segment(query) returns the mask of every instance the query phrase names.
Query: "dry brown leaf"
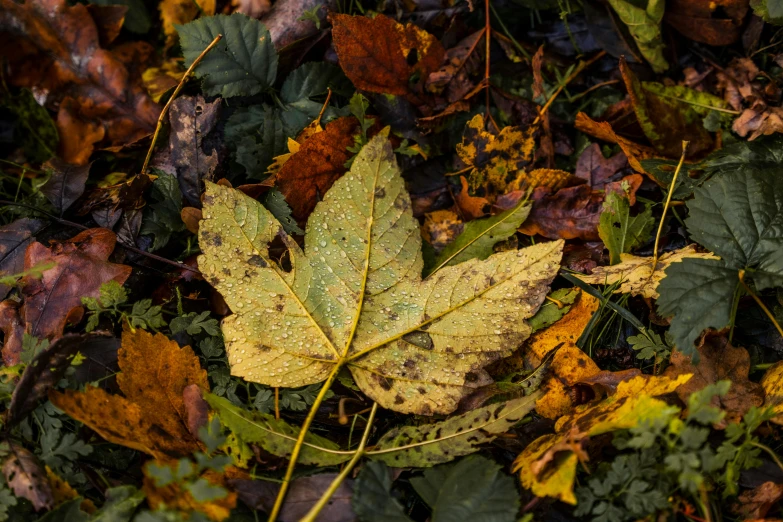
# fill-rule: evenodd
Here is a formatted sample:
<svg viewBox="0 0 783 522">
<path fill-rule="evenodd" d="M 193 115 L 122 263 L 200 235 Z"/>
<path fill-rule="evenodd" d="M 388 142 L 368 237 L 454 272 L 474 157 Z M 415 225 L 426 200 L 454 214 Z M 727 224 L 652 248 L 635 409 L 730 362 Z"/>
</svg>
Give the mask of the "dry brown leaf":
<svg viewBox="0 0 783 522">
<path fill-rule="evenodd" d="M 300 221 L 305 221 L 319 200 L 339 177 L 347 171 L 345 164 L 352 154 L 346 149 L 353 144 L 353 135 L 358 128 L 358 121 L 353 117 L 344 117 L 328 123 L 323 131 L 315 133 L 305 140 L 297 152 L 288 159 L 277 174 L 275 183 L 291 207 L 295 218 Z"/>
<path fill-rule="evenodd" d="M 731 386 L 727 394 L 722 397 L 715 396 L 712 400 L 713 404 L 726 412 L 726 416 L 719 427 L 724 427 L 729 423 L 739 422 L 744 414 L 753 406 L 761 406 L 764 401 L 764 390 L 761 384 L 751 382 L 748 378 L 750 367 L 750 356 L 745 348 L 731 346 L 725 335 L 709 330 L 701 340 L 697 350 L 699 354 L 699 361 L 695 365 L 690 355 L 685 355 L 675 348 L 671 356 L 671 364 L 662 375 L 674 378 L 684 374 L 694 374 L 689 382 L 678 389 L 677 394 L 685 404 L 691 394 L 721 380 L 731 380 Z"/>
<path fill-rule="evenodd" d="M 429 75 L 441 66 L 445 52 L 437 38 L 413 24 L 403 25 L 381 14 L 373 18 L 336 14 L 331 14 L 332 34 L 334 46 L 341 66 L 346 75 L 358 89 L 390 95 L 404 96 L 413 104 L 419 106 L 424 104 L 427 95 L 424 91 L 424 85 Z M 415 82 L 410 82 L 414 75 L 419 79 Z"/>
<path fill-rule="evenodd" d="M 124 396 L 109 394 L 98 388 L 88 387 L 83 393 L 72 390 L 50 393 L 50 399 L 54 404 L 74 418 L 86 424 L 108 441 L 142 451 L 157 458 L 185 456 L 201 447 L 188 428 L 188 414 L 183 395 L 184 388 L 194 384 L 204 391 L 209 390 L 206 373 L 200 366 L 199 359 L 188 345 L 182 348 L 162 334 L 151 334 L 139 329 L 134 332 L 125 330 L 118 355 L 121 372 L 116 379 Z"/>
<path fill-rule="evenodd" d="M 576 342 L 600 304 L 597 299 L 583 292 L 565 316 L 550 327 L 533 334 L 524 349 L 530 366 L 536 368 L 550 351 L 557 350 L 553 360 L 550 372 L 543 385 L 546 392 L 536 403 L 536 411 L 543 417 L 555 419 L 570 412 L 574 405 L 569 390 L 577 383 L 599 373 L 600 369 L 590 357 L 576 346 Z"/>
<path fill-rule="evenodd" d="M 112 53 L 100 47 L 98 27 L 84 4 L 69 6 L 65 0 L 29 0 L 22 5 L 10 0 L 0 0 L 0 47 L 13 48 L 15 52 L 5 54 L 10 71 L 5 80 L 16 86 L 34 88 L 45 95 L 45 105 L 58 108 L 57 125 L 60 137 L 60 157 L 68 163 L 86 164 L 95 146 L 104 145 L 118 146 L 133 142 L 151 133 L 154 129 L 160 109 L 148 96 L 141 85 L 140 78 L 134 78 L 123 63 Z"/>
</svg>

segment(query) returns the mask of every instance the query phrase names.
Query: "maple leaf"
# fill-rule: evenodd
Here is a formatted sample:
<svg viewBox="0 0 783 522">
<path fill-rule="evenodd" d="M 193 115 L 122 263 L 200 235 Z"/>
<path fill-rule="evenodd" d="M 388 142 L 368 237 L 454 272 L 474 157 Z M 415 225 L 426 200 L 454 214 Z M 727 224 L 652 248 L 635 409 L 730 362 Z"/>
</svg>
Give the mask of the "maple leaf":
<svg viewBox="0 0 783 522">
<path fill-rule="evenodd" d="M 14 53 L 5 53 L 12 70 L 6 80 L 19 86 L 36 88 L 46 93 L 46 106 L 58 106 L 57 126 L 60 137 L 60 157 L 67 162 L 75 164 L 86 164 L 95 146 L 102 144 L 117 146 L 135 141 L 153 132 L 160 109 L 147 95 L 138 79 L 131 76 L 123 63 L 113 54 L 100 46 L 98 27 L 84 4 L 70 6 L 63 0 L 29 0 L 23 4 L 8 0 L 0 0 L 0 47 L 16 49 Z"/>
<path fill-rule="evenodd" d="M 186 406 L 183 396 L 184 389 L 194 384 L 204 391 L 209 391 L 206 371 L 201 368 L 198 358 L 189 346 L 180 348 L 177 343 L 159 333 L 154 335 L 138 328 L 135 332 L 125 330 L 117 356 L 121 372 L 117 377 L 118 385 L 124 396 L 107 394 L 103 389 L 88 386 L 84 392 L 72 390 L 49 392 L 52 403 L 72 417 L 87 425 L 108 441 L 147 453 L 156 458 L 175 457 L 189 454 L 200 449 L 200 442 L 189 432 Z"/>
<path fill-rule="evenodd" d="M 234 189 L 208 183 L 198 241 L 204 254 L 198 258 L 200 271 L 223 296 L 234 313 L 222 323 L 232 373 L 251 381 L 285 387 L 296 387 L 334 379 L 340 367 L 348 365 L 358 386 L 381 406 L 399 411 L 429 414 L 453 412 L 462 396 L 490 379 L 482 368 L 492 361 L 506 357 L 532 330 L 523 320 L 536 313 L 559 266 L 563 242 L 542 243 L 526 249 L 495 254 L 483 261 L 474 260 L 443 269 L 422 282 L 421 236 L 389 142 L 378 135 L 358 155 L 349 173 L 339 179 L 316 207 L 307 226 L 304 251 L 283 231 L 282 227 L 262 205 Z M 268 244 L 278 235 L 288 249 L 291 267 L 289 272 L 270 258 Z"/>
<path fill-rule="evenodd" d="M 336 14 L 331 15 L 333 43 L 341 66 L 346 75 L 358 89 L 381 94 L 403 96 L 415 105 L 423 105 L 425 96 L 424 86 L 429 75 L 440 68 L 445 52 L 437 38 L 413 24 L 403 25 L 381 14 L 373 18 Z"/>
</svg>

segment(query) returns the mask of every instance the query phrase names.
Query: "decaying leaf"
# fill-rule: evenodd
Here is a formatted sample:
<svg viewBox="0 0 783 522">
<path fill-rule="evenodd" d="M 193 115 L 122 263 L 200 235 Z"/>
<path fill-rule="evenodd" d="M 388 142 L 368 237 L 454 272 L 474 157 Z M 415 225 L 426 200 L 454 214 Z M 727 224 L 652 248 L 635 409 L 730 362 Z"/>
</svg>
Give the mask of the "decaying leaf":
<svg viewBox="0 0 783 522">
<path fill-rule="evenodd" d="M 320 200 L 338 178 L 346 172 L 345 164 L 353 154 L 346 149 L 354 144 L 353 137 L 359 127 L 355 117 L 343 117 L 327 124 L 322 132 L 317 132 L 308 137 L 283 165 L 275 178 L 275 184 L 291 206 L 295 218 L 300 221 L 305 221 Z"/>
<path fill-rule="evenodd" d="M 769 368 L 768 368 L 760 382 L 765 392 L 764 407 L 767 408 L 772 407 L 774 412 L 777 414 L 771 421 L 779 424 L 783 424 L 783 398 L 783 361 L 779 361 Z"/>
<path fill-rule="evenodd" d="M 719 259 L 715 254 L 698 252 L 695 244 L 691 244 L 678 250 L 672 251 L 664 254 L 659 257 L 654 273 L 652 273 L 652 265 L 653 259 L 649 257 L 640 257 L 629 254 L 620 254 L 621 262 L 615 265 L 598 267 L 593 270 L 591 275 L 575 274 L 576 277 L 589 284 L 609 285 L 620 284 L 613 292 L 618 293 L 628 293 L 632 295 L 653 299 L 657 299 L 659 295 L 657 289 L 658 285 L 666 276 L 666 269 L 673 263 L 679 262 L 686 258 L 705 259 Z"/>
<path fill-rule="evenodd" d="M 519 471 L 523 487 L 531 490 L 536 496 L 556 498 L 570 504 L 577 504 L 573 489 L 578 460 L 585 457 L 581 446 L 589 437 L 633 427 L 644 420 L 658 414 L 664 408 L 668 407 L 665 402 L 654 397 L 670 393 L 689 381 L 691 375 L 683 374 L 674 379 L 654 376 L 637 376 L 618 385 L 616 393 L 597 403 L 577 407 L 575 412 L 559 419 L 555 428 L 556 433 L 538 438 L 524 449 L 514 462 L 514 471 Z"/>
<path fill-rule="evenodd" d="M 5 79 L 15 85 L 43 89 L 46 94 L 46 106 L 58 106 L 57 126 L 60 137 L 59 155 L 64 161 L 75 164 L 86 164 L 94 147 L 102 144 L 117 146 L 136 141 L 154 130 L 160 108 L 147 95 L 138 79 L 131 76 L 123 63 L 114 55 L 100 46 L 97 26 L 84 3 L 70 6 L 63 0 L 30 0 L 23 4 L 8 0 L 3 0 L 0 9 L 0 47 L 16 49 L 15 53 L 5 53 L 12 71 Z"/>
<path fill-rule="evenodd" d="M 371 92 L 403 96 L 415 105 L 423 105 L 424 85 L 429 75 L 440 68 L 445 52 L 439 40 L 414 24 L 403 25 L 383 15 L 371 18 L 338 14 L 330 15 L 332 26 L 332 35 L 341 68 L 357 88 Z M 410 81 L 415 77 L 417 81 Z"/>
<path fill-rule="evenodd" d="M 357 155 L 350 172 L 338 180 L 317 206 L 308 223 L 303 252 L 264 207 L 236 190 L 208 183 L 199 240 L 204 254 L 198 258 L 201 272 L 219 290 L 234 313 L 222 322 L 232 374 L 273 386 L 296 387 L 333 378 L 340 367 L 348 365 L 360 389 L 386 409 L 425 414 L 453 412 L 461 398 L 490 379 L 482 367 L 509 354 L 531 332 L 524 320 L 536 312 L 558 267 L 563 242 L 542 243 L 522 250 L 497 253 L 483 261 L 474 260 L 442 269 L 422 283 L 421 237 L 389 143 L 378 135 Z M 289 273 L 268 256 L 268 243 L 278 235 L 288 248 L 292 269 Z"/>
<path fill-rule="evenodd" d="M 50 248 L 34 241 L 27 249 L 25 256 L 25 270 L 46 263 L 55 265 L 44 271 L 42 278 L 25 277 L 22 292 L 25 299 L 21 311 L 21 316 L 27 326 L 27 332 L 36 337 L 53 340 L 61 336 L 69 317 L 81 316 L 81 297 L 98 297 L 101 285 L 109 281 L 115 281 L 122 285 L 131 273 L 131 267 L 106 261 L 114 249 L 116 237 L 110 230 L 98 228 L 85 230 L 68 241 L 53 241 Z"/>
<path fill-rule="evenodd" d="M 141 329 L 134 331 L 125 330 L 118 355 L 121 372 L 116 379 L 124 396 L 109 394 L 100 388 L 88 387 L 83 393 L 72 390 L 49 393 L 52 403 L 76 419 L 84 423 L 108 441 L 144 452 L 157 458 L 185 456 L 200 448 L 200 442 L 189 432 L 187 412 L 182 392 L 187 386 L 195 384 L 205 391 L 209 390 L 206 373 L 200 366 L 199 360 L 189 346 L 182 348 L 161 334 L 152 335 Z"/>
<path fill-rule="evenodd" d="M 663 375 L 674 379 L 683 374 L 688 374 L 693 376 L 689 381 L 678 389 L 677 394 L 686 405 L 689 396 L 710 384 L 723 380 L 728 380 L 732 383 L 726 395 L 713 397 L 713 404 L 726 412 L 726 416 L 721 423 L 724 428 L 727 423 L 739 422 L 744 414 L 752 407 L 761 406 L 764 401 L 764 390 L 761 384 L 750 381 L 748 377 L 750 369 L 750 357 L 746 349 L 732 346 L 725 335 L 708 331 L 701 340 L 697 348 L 699 356 L 698 362 L 694 362 L 692 357 L 675 349 L 671 356 L 671 365 L 667 367 Z"/>
<path fill-rule="evenodd" d="M 550 354 L 554 353 L 550 373 L 543 383 L 544 394 L 536 401 L 536 410 L 539 415 L 552 419 L 556 419 L 570 412 L 573 407 L 573 400 L 569 391 L 576 383 L 597 374 L 600 370 L 593 360 L 575 344 L 600 304 L 597 299 L 582 292 L 576 301 L 565 315 L 551 326 L 533 334 L 524 347 L 526 358 L 532 367 L 536 367 Z"/>
</svg>

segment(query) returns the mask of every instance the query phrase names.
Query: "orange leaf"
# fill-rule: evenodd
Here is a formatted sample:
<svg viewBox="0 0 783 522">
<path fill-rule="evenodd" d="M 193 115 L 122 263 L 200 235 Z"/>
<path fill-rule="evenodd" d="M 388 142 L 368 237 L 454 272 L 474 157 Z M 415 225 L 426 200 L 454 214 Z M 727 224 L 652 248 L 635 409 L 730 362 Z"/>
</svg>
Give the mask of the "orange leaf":
<svg viewBox="0 0 783 522">
<path fill-rule="evenodd" d="M 445 54 L 444 48 L 434 36 L 412 24 L 403 25 L 383 15 L 379 15 L 374 18 L 336 14 L 331 16 L 333 41 L 342 69 L 357 88 L 371 92 L 403 96 L 415 105 L 423 105 L 424 86 L 430 74 L 439 69 Z"/>
<path fill-rule="evenodd" d="M 83 393 L 72 390 L 50 393 L 50 399 L 56 406 L 91 428 L 108 441 L 145 452 L 157 458 L 187 455 L 199 449 L 199 443 L 189 430 L 183 392 L 187 386 L 194 384 L 204 390 L 209 390 L 206 372 L 201 368 L 198 358 L 189 346 L 180 348 L 177 343 L 160 334 L 153 335 L 141 329 L 132 332 L 125 330 L 118 356 L 121 372 L 116 379 L 124 396 L 111 395 L 98 388 L 88 387 Z"/>
</svg>

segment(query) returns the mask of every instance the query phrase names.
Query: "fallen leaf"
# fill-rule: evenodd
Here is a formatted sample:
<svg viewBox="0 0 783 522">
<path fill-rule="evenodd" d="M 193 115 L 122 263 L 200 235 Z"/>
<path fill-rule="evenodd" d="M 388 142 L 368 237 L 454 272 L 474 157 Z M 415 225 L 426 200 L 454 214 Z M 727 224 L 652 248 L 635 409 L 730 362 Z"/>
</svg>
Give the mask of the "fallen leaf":
<svg viewBox="0 0 783 522">
<path fill-rule="evenodd" d="M 471 261 L 440 270 L 436 275 L 422 282 L 421 236 L 389 142 L 378 135 L 357 155 L 350 172 L 337 181 L 310 217 L 304 252 L 281 229 L 281 225 L 258 203 L 238 191 L 208 183 L 199 241 L 203 253 L 198 265 L 207 280 L 221 293 L 234 313 L 222 322 L 232 373 L 251 381 L 286 387 L 296 387 L 323 381 L 338 367 L 346 363 L 361 390 L 384 407 L 398 411 L 425 414 L 453 412 L 461 398 L 490 379 L 482 367 L 508 354 L 529 335 L 530 327 L 523 321 L 537 311 L 559 266 L 562 242 L 543 243 L 521 250 L 498 253 L 483 261 Z M 269 257 L 267 244 L 278 235 L 288 249 L 293 270 L 287 274 Z M 236 211 L 254 218 L 239 223 Z M 498 299 L 506 307 L 501 315 L 495 311 Z"/>
<path fill-rule="evenodd" d="M 305 221 L 318 202 L 326 193 L 335 181 L 347 171 L 345 164 L 353 155 L 346 149 L 354 143 L 353 136 L 358 129 L 358 121 L 352 117 L 343 117 L 327 124 L 322 132 L 315 133 L 305 140 L 297 152 L 288 159 L 277 174 L 275 183 L 293 210 L 293 216 L 299 221 Z"/>
<path fill-rule="evenodd" d="M 13 492 L 15 496 L 27 499 L 31 502 L 36 512 L 42 509 L 49 510 L 54 507 L 54 500 L 53 493 L 45 472 L 35 455 L 26 449 L 19 445 L 9 442 L 7 456 L 2 468 L 2 472 L 5 477 L 6 482 Z"/>
<path fill-rule="evenodd" d="M 42 272 L 42 278 L 24 277 L 22 292 L 24 300 L 20 315 L 26 324 L 26 332 L 38 338 L 53 340 L 61 336 L 71 314 L 81 315 L 81 297 L 98 297 L 101 285 L 112 280 L 122 285 L 130 275 L 131 267 L 113 263 L 107 261 L 115 246 L 116 236 L 109 230 L 97 228 L 85 230 L 68 241 L 52 241 L 50 248 L 34 241 L 27 249 L 25 256 L 25 270 L 46 263 L 54 263 L 53 267 Z"/>
<path fill-rule="evenodd" d="M 764 519 L 771 508 L 783 498 L 783 484 L 777 484 L 774 482 L 768 481 L 750 490 L 745 491 L 737 497 L 737 501 L 732 507 L 733 512 L 741 516 L 743 520 L 753 520 Z"/>
<path fill-rule="evenodd" d="M 72 417 L 84 423 L 110 442 L 139 450 L 158 458 L 188 455 L 200 448 L 200 442 L 189 432 L 187 411 L 183 397 L 183 390 L 193 383 L 205 392 L 209 390 L 206 372 L 202 370 L 198 358 L 189 346 L 183 348 L 159 333 L 154 335 L 138 328 L 134 333 L 127 329 L 122 336 L 122 345 L 118 353 L 121 372 L 116 379 L 124 396 L 108 394 L 101 389 L 88 386 L 84 392 L 72 390 L 49 392 L 52 403 Z"/>
<path fill-rule="evenodd" d="M 590 437 L 619 430 L 628 429 L 659 413 L 668 406 L 665 402 L 654 397 L 671 393 L 687 382 L 691 376 L 683 373 L 675 379 L 647 375 L 637 376 L 618 385 L 616 393 L 595 404 L 579 405 L 572 414 L 561 417 L 555 427 L 556 433 L 540 437 L 527 446 L 514 462 L 512 471 L 519 472 L 522 486 L 540 497 L 551 497 L 573 505 L 577 504 L 573 487 L 581 444 Z"/>
<path fill-rule="evenodd" d="M 424 84 L 431 73 L 439 69 L 444 57 L 445 51 L 439 41 L 432 35 L 413 24 L 402 25 L 382 14 L 372 18 L 339 14 L 330 15 L 333 42 L 341 68 L 357 88 L 371 92 L 402 96 L 417 106 L 423 105 L 425 96 Z M 419 80 L 411 82 L 414 77 Z"/>
<path fill-rule="evenodd" d="M 220 154 L 212 144 L 207 152 L 204 141 L 217 125 L 221 112 L 221 101 L 217 99 L 207 103 L 202 95 L 190 97 L 179 97 L 172 103 L 169 113 L 170 130 L 168 148 L 158 149 L 150 165 L 176 177 L 184 199 L 189 206 L 200 207 L 200 196 L 203 192 L 203 181 L 212 181 L 220 160 Z"/>
<path fill-rule="evenodd" d="M 61 215 L 66 210 L 84 193 L 91 164 L 81 165 L 72 165 L 54 157 L 43 165 L 43 169 L 50 173 L 50 179 L 39 189 Z"/>
<path fill-rule="evenodd" d="M 772 408 L 776 415 L 771 421 L 777 424 L 783 424 L 783 361 L 779 361 L 768 368 L 760 382 L 765 392 L 764 408 Z"/>
<path fill-rule="evenodd" d="M 567 314 L 551 326 L 534 333 L 524 346 L 525 357 L 531 367 L 537 367 L 548 354 L 554 353 L 549 377 L 544 380 L 543 387 L 545 393 L 536 401 L 536 410 L 539 415 L 551 419 L 556 419 L 570 412 L 574 405 L 569 391 L 576 383 L 597 374 L 600 370 L 593 360 L 575 344 L 599 306 L 599 300 L 582 292 Z"/>
<path fill-rule="evenodd" d="M 686 258 L 709 259 L 719 259 L 715 254 L 698 252 L 694 243 L 680 249 L 663 254 L 659 257 L 654 273 L 652 273 L 653 257 L 640 257 L 629 254 L 620 254 L 621 262 L 615 265 L 595 267 L 591 275 L 581 274 L 573 274 L 588 284 L 611 285 L 619 284 L 613 293 L 628 293 L 632 295 L 653 299 L 657 299 L 659 295 L 657 289 L 659 282 L 666 277 L 666 269 L 673 263 L 679 262 Z"/>
<path fill-rule="evenodd" d="M 46 94 L 46 106 L 59 106 L 57 124 L 60 137 L 60 157 L 67 162 L 81 165 L 86 164 L 94 148 L 101 145 L 118 146 L 133 142 L 151 133 L 154 129 L 160 109 L 147 95 L 138 81 L 130 76 L 125 66 L 110 52 L 100 47 L 98 29 L 86 6 L 82 4 L 70 6 L 63 0 L 29 0 L 22 5 L 10 0 L 2 0 L 0 12 L 0 45 L 13 47 L 17 52 L 7 54 L 11 72 L 6 79 L 14 85 L 42 89 Z"/>
<path fill-rule="evenodd" d="M 761 406 L 764 401 L 764 389 L 761 384 L 751 382 L 748 377 L 750 369 L 750 357 L 746 349 L 732 346 L 725 335 L 708 330 L 697 347 L 698 362 L 694 362 L 692 357 L 674 348 L 669 365 L 664 372 L 664 376 L 676 378 L 683 374 L 694 375 L 691 379 L 677 390 L 677 394 L 683 402 L 687 404 L 689 395 L 721 380 L 728 380 L 732 383 L 727 394 L 721 397 L 715 396 L 712 400 L 714 406 L 719 407 L 726 412 L 726 417 L 721 423 L 724 428 L 726 424 L 739 422 L 744 414 L 752 407 Z"/>
<path fill-rule="evenodd" d="M 9 275 L 18 274 L 24 271 L 24 253 L 33 240 L 35 235 L 47 225 L 43 220 L 29 218 L 20 218 L 7 225 L 0 226 L 0 277 Z M 6 297 L 11 288 L 9 286 L 0 284 L 0 300 Z"/>
<path fill-rule="evenodd" d="M 630 100 L 637 119 L 645 135 L 660 154 L 669 157 L 678 158 L 682 153 L 682 141 L 688 141 L 687 157 L 701 157 L 715 148 L 715 143 L 709 131 L 705 128 L 703 120 L 711 111 L 710 107 L 721 110 L 727 109 L 727 104 L 721 99 L 706 92 L 690 89 L 684 86 L 667 86 L 653 82 L 640 82 L 630 68 L 622 56 L 619 61 L 621 74 L 629 94 Z"/>
</svg>

